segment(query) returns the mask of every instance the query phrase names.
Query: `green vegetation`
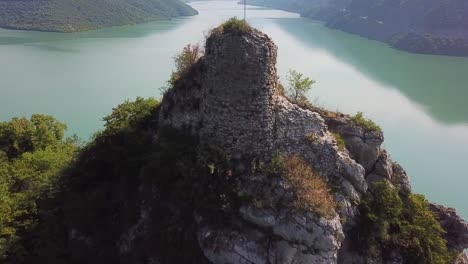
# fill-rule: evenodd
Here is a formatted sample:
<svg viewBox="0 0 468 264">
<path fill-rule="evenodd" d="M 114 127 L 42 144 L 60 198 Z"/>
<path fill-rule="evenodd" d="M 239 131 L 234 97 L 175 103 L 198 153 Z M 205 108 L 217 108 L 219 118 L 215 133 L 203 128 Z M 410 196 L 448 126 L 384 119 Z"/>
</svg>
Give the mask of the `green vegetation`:
<svg viewBox="0 0 468 264">
<path fill-rule="evenodd" d="M 304 160 L 297 156 L 287 156 L 283 154 L 279 154 L 274 157 L 272 161 L 270 170 L 274 173 L 278 173 L 287 179 L 291 185 L 292 189 L 295 193 L 297 197 L 296 204 L 297 208 L 314 212 L 321 216 L 329 219 L 335 217 L 335 212 L 336 204 L 332 194 L 327 184 Z"/>
<path fill-rule="evenodd" d="M 374 122 L 364 117 L 362 112 L 358 112 L 356 115 L 351 118 L 351 121 L 356 125 L 371 131 L 378 131 L 378 132 L 382 131 L 380 127 Z"/>
<path fill-rule="evenodd" d="M 345 142 L 342 136 L 341 135 L 341 134 L 333 132 L 334 133 L 332 133 L 337 143 L 338 147 L 338 148 L 340 151 L 344 151 L 346 147 Z"/>
<path fill-rule="evenodd" d="M 30 119 L 18 118 L 0 124 L 0 262 L 5 263 L 86 263 L 86 253 L 72 253 L 67 246 L 68 234 L 63 231 L 72 228 L 93 234 L 95 238 L 115 241 L 115 234 L 127 229 L 139 221 L 142 210 L 141 200 L 153 201 L 155 195 L 172 209 L 156 207 L 152 209 L 158 220 L 153 223 L 151 238 L 160 243 L 164 263 L 185 263 L 195 258 L 202 259 L 203 255 L 197 245 L 195 230 L 193 226 L 193 212 L 199 211 L 215 215 L 212 225 L 219 224 L 219 217 L 229 219 L 249 197 L 245 198 L 238 188 L 238 177 L 223 150 L 213 145 L 199 144 L 196 138 L 168 128 L 160 128 L 157 142 L 154 141 L 154 122 L 159 110 L 157 100 L 138 98 L 134 101 L 126 101 L 113 109 L 112 113 L 104 118 L 105 128 L 95 136 L 94 140 L 81 148 L 75 138 L 64 139 L 66 126 L 49 116 L 33 115 Z M 444 232 L 428 207 L 428 202 L 420 195 L 402 195 L 385 180 L 374 184 L 359 207 L 361 218 L 353 235 L 357 240 L 356 249 L 369 256 L 385 255 L 388 249 L 399 249 L 407 263 L 426 264 L 450 263 L 451 255 L 443 238 Z M 336 205 L 332 192 L 326 182 L 298 156 L 276 155 L 270 163 L 252 161 L 251 174 L 262 173 L 285 178 L 296 198 L 294 205 L 299 209 L 311 211 L 327 218 L 334 218 Z M 248 200 L 258 207 L 269 206 L 268 201 L 260 196 Z M 112 248 L 99 248 L 110 255 L 117 257 Z"/>
<path fill-rule="evenodd" d="M 10 121 L 0 123 L 0 261 L 6 258 L 7 253 L 12 247 L 17 251 L 23 251 L 21 243 L 24 234 L 31 230 L 37 224 L 39 211 L 38 207 L 40 200 L 53 195 L 58 191 L 56 185 L 59 173 L 74 159 L 78 148 L 78 141 L 74 138 L 63 139 L 66 126 L 50 116 L 35 114 L 29 120 L 25 118 L 14 118 Z"/>
<path fill-rule="evenodd" d="M 410 194 L 408 196 L 402 195 L 386 181 L 379 181 L 374 184 L 360 206 L 360 210 L 362 218 L 354 235 L 358 239 L 357 250 L 372 257 L 382 254 L 386 256 L 386 249 L 398 249 L 403 253 L 404 263 L 427 264 L 440 264 L 453 263 L 452 257 L 447 248 L 446 242 L 443 237 L 444 231 L 436 219 L 434 214 L 430 211 L 428 202 L 422 195 Z"/>
<path fill-rule="evenodd" d="M 111 114 L 103 118 L 105 122 L 105 130 L 102 132 L 109 135 L 118 133 L 128 129 L 138 129 L 138 126 L 144 124 L 146 119 L 152 116 L 154 110 L 159 103 L 157 100 L 151 97 L 146 99 L 139 97 L 137 97 L 135 101 L 131 102 L 128 100 L 118 106 L 119 107 L 114 108 Z"/>
<path fill-rule="evenodd" d="M 213 33 L 232 32 L 250 32 L 254 29 L 244 20 L 239 19 L 236 17 L 232 17 L 218 27 L 214 28 L 211 32 L 213 35 Z"/>
<path fill-rule="evenodd" d="M 467 36 L 468 28 L 459 26 L 468 24 L 468 6 L 459 0 L 433 1 L 426 1 L 406 0 L 402 1 L 384 0 L 377 1 L 371 0 L 326 1 L 326 5 L 322 1 L 299 0 L 249 0 L 249 4 L 274 8 L 300 13 L 301 16 L 323 21 L 327 25 L 351 33 L 385 42 L 398 49 L 416 53 L 435 54 L 457 56 L 468 56 L 468 40 Z M 420 12 L 423 8 L 426 12 Z M 366 19 L 362 18 L 364 14 Z"/>
<path fill-rule="evenodd" d="M 288 99 L 293 103 L 301 105 L 310 104 L 305 94 L 310 90 L 315 81 L 308 77 L 304 77 L 304 75 L 294 70 L 289 70 L 288 81 L 289 86 L 286 94 Z"/>
<path fill-rule="evenodd" d="M 198 12 L 179 0 L 102 0 L 98 1 L 82 0 L 52 0 L 36 1 L 28 0 L 22 1 L 0 0 L 0 27 L 17 29 L 47 31 L 72 32 L 88 30 L 106 27 L 141 23 L 178 16 L 194 15 Z"/>
<path fill-rule="evenodd" d="M 55 179 L 49 186 L 41 195 L 40 203 L 32 204 L 38 196 L 24 196 L 23 200 L 11 200 L 8 188 L 12 186 L 10 176 L 4 176 L 3 160 L 8 161 L 5 153 L 0 161 L 0 211 L 2 215 L 0 226 L 2 233 L 1 247 L 4 263 L 88 263 L 87 254 L 71 252 L 67 245 L 69 235 L 64 230 L 74 229 L 92 233 L 95 238 L 115 241 L 115 236 L 138 221 L 142 208 L 141 202 L 145 200 L 154 205 L 153 191 L 157 193 L 159 199 L 165 199 L 172 209 L 154 207 L 152 213 L 157 215 L 158 222 L 152 223 L 152 235 L 147 235 L 159 243 L 163 263 L 187 263 L 204 257 L 193 239 L 193 213 L 195 209 L 215 213 L 214 224 L 218 222 L 220 217 L 227 216 L 238 210 L 240 200 L 236 186 L 236 178 L 222 149 L 210 145 L 200 144 L 195 138 L 168 128 L 160 128 L 158 135 L 158 142 L 154 141 L 154 123 L 159 110 L 157 100 L 138 98 L 134 101 L 127 101 L 114 108 L 111 114 L 104 118 L 105 126 L 104 130 L 96 134 L 95 138 L 80 150 L 78 154 L 66 153 L 67 157 L 77 157 L 72 159 L 64 159 L 54 163 L 53 170 L 47 170 L 47 175 Z M 28 225 L 16 233 L 14 241 L 10 236 L 18 227 L 10 223 L 15 221 L 15 215 L 3 214 L 10 211 L 10 206 L 17 205 L 34 212 L 30 218 L 25 218 L 22 210 L 15 214 L 21 216 L 21 227 Z M 109 253 L 116 262 L 135 263 L 132 259 L 120 259 L 119 254 L 106 247 L 108 243 L 98 250 Z M 17 163 L 26 176 L 30 171 L 29 167 L 35 160 L 28 157 Z M 42 161 L 42 154 L 37 157 L 37 170 L 41 170 Z"/>
<path fill-rule="evenodd" d="M 189 44 L 183 48 L 182 52 L 176 55 L 174 59 L 176 70 L 172 72 L 170 80 L 168 82 L 169 87 L 173 87 L 177 81 L 182 77 L 188 73 L 188 72 L 198 61 L 203 55 L 204 53 L 202 49 L 198 44 L 194 45 Z"/>
</svg>

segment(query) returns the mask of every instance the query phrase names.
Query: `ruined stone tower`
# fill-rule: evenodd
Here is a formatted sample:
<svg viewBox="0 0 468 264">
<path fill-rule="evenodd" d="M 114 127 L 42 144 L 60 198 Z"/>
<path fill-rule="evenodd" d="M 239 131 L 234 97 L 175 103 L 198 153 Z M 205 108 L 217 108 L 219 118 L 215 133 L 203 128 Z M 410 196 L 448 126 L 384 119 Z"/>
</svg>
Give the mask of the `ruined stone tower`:
<svg viewBox="0 0 468 264">
<path fill-rule="evenodd" d="M 169 124 L 173 127 L 177 127 L 196 135 L 202 139 L 221 146 L 230 154 L 247 153 L 256 155 L 267 152 L 272 149 L 274 140 L 274 107 L 277 95 L 276 59 L 277 53 L 277 48 L 268 36 L 255 30 L 247 34 L 242 32 L 213 32 L 206 42 L 206 54 L 189 74 L 193 77 L 176 83 L 177 99 L 172 92 L 165 96 L 165 101 L 174 101 L 170 109 L 163 109 L 160 120 L 161 124 Z"/>
<path fill-rule="evenodd" d="M 206 119 L 200 134 L 203 138 L 210 139 L 217 143 L 221 143 L 225 148 L 232 150 L 234 155 L 236 152 L 257 154 L 270 150 L 273 146 L 274 106 L 277 81 L 275 63 L 276 65 L 277 48 L 266 35 L 258 33 L 247 34 L 231 33 L 226 34 L 220 33 L 215 33 L 207 40 L 205 65 L 207 71 L 202 80 L 205 96 L 202 113 Z"/>
</svg>

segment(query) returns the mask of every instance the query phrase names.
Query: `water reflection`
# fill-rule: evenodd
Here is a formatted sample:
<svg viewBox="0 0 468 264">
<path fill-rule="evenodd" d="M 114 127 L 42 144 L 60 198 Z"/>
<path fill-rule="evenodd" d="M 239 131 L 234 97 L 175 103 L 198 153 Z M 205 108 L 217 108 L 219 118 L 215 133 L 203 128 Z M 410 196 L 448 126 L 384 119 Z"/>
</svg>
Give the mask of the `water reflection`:
<svg viewBox="0 0 468 264">
<path fill-rule="evenodd" d="M 468 163 L 468 105 L 464 103 L 468 95 L 468 61 L 463 59 L 414 55 L 390 49 L 382 44 L 330 29 L 312 21 L 300 18 L 295 14 L 275 10 L 248 8 L 248 18 L 250 23 L 269 34 L 279 47 L 279 69 L 283 77 L 288 68 L 292 67 L 310 75 L 319 82 L 311 92 L 311 96 L 319 95 L 322 102 L 349 113 L 359 110 L 366 112 L 382 126 L 386 135 L 386 147 L 397 161 L 401 162 L 410 174 L 414 189 L 427 195 L 431 200 L 456 207 L 468 218 L 465 188 L 468 176 L 464 165 Z M 201 42 L 208 31 L 225 19 L 234 16 L 242 17 L 243 9 L 234 1 L 210 1 L 191 3 L 200 12 L 200 16 L 125 27 L 119 27 L 95 31 L 71 34 L 14 31 L 0 30 L 0 57 L 6 63 L 0 64 L 0 122 L 15 116 L 25 116 L 39 112 L 53 115 L 69 125 L 69 130 L 85 139 L 102 126 L 101 118 L 109 113 L 113 107 L 127 99 L 132 99 L 138 96 L 158 96 L 158 88 L 165 84 L 173 65 L 172 57 L 187 43 Z"/>
<path fill-rule="evenodd" d="M 465 100 L 468 96 L 468 58 L 460 58 L 411 54 L 386 47 L 386 45 L 335 30 L 331 30 L 315 22 L 305 19 L 277 19 L 272 21 L 285 31 L 311 49 L 321 49 L 341 61 L 346 63 L 367 76 L 386 86 L 395 87 L 412 100 L 423 106 L 433 117 L 445 123 L 451 124 L 456 123 L 463 123 L 468 124 L 468 105 Z"/>
<path fill-rule="evenodd" d="M 22 44 L 41 43 L 41 45 L 33 45 L 40 48 L 49 48 L 53 49 L 52 45 L 44 45 L 44 43 L 54 43 L 64 41 L 76 41 L 82 39 L 120 38 L 142 38 L 150 35 L 156 32 L 161 33 L 172 31 L 188 22 L 192 18 L 186 17 L 188 18 L 180 18 L 169 20 L 158 21 L 145 24 L 122 26 L 89 31 L 72 33 L 44 32 L 23 31 L 15 30 L 0 29 L 0 45 L 15 45 Z M 70 50 L 64 49 L 67 53 Z M 57 48 L 58 52 L 62 48 Z"/>
<path fill-rule="evenodd" d="M 468 205 L 464 202 L 466 198 L 465 188 L 468 177 L 466 170 L 461 167 L 468 162 L 468 125 L 465 118 L 466 106 L 455 101 L 464 111 L 450 111 L 452 106 L 452 98 L 463 97 L 466 91 L 455 89 L 451 98 L 433 98 L 429 100 L 418 101 L 409 96 L 406 91 L 412 94 L 411 85 L 426 85 L 432 89 L 436 86 L 429 81 L 439 78 L 447 78 L 451 67 L 459 67 L 455 62 L 460 60 L 454 58 L 414 55 L 393 50 L 373 41 L 368 41 L 352 35 L 328 29 L 319 24 L 303 19 L 287 19 L 257 20 L 253 19 L 253 23 L 269 34 L 279 47 L 278 68 L 283 77 L 290 66 L 318 80 L 317 84 L 308 95 L 311 99 L 319 97 L 319 103 L 333 110 L 339 110 L 349 113 L 363 111 L 380 125 L 385 132 L 385 147 L 397 162 L 403 165 L 409 174 L 415 192 L 423 193 L 432 201 L 457 208 L 464 217 L 468 218 Z M 458 84 L 468 84 L 468 80 L 462 80 L 445 87 L 454 87 Z M 433 76 L 432 67 L 445 73 Z M 300 31 L 300 27 L 312 27 L 319 27 L 313 31 L 309 29 Z M 416 65 L 422 67 L 413 69 L 414 73 L 404 72 Z M 413 56 L 417 60 L 430 58 L 432 60 L 413 62 Z M 448 115 L 457 119 L 453 122 L 449 121 Z M 450 80 L 440 80 L 440 82 L 450 83 Z M 440 104 L 435 107 L 432 100 Z M 295 23 L 302 20 L 303 25 Z M 424 92 L 419 89 L 415 94 Z M 383 54 L 377 54 L 380 49 Z M 441 65 L 444 60 L 447 65 Z M 404 89 L 397 86 L 401 84 Z"/>
</svg>

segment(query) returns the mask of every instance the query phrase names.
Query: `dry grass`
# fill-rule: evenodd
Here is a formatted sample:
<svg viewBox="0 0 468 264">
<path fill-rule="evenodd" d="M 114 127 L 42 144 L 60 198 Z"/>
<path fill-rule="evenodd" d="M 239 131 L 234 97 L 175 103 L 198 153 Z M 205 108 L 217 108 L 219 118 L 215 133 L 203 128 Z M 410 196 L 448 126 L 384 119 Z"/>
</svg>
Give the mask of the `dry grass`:
<svg viewBox="0 0 468 264">
<path fill-rule="evenodd" d="M 283 176 L 288 180 L 297 196 L 296 205 L 298 208 L 314 212 L 323 217 L 329 219 L 334 217 L 336 205 L 334 198 L 327 184 L 302 158 L 295 156 L 278 155 L 273 159 L 273 164 L 278 167 Z"/>
</svg>

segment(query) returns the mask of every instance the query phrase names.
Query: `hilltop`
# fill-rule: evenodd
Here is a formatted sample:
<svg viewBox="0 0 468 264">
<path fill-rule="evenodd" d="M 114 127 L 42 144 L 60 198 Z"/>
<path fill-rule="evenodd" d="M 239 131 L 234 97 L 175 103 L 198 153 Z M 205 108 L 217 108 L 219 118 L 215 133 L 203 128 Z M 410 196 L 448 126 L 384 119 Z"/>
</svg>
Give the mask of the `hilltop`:
<svg viewBox="0 0 468 264">
<path fill-rule="evenodd" d="M 107 27 L 142 23 L 162 19 L 181 16 L 190 16 L 198 13 L 189 6 L 178 0 L 96 0 L 96 1 L 84 0 L 0 0 L 0 27 L 11 29 L 63 32 L 73 32 L 89 30 Z"/>
<path fill-rule="evenodd" d="M 249 4 L 273 7 L 299 13 L 304 17 L 324 21 L 327 26 L 387 43 L 393 47 L 403 50 L 416 53 L 459 56 L 468 56 L 468 9 L 465 0 L 400 0 L 396 1 L 390 0 L 375 1 L 371 0 L 332 0 L 328 1 L 318 0 L 251 0 Z"/>
<path fill-rule="evenodd" d="M 389 264 L 422 263 L 427 264 L 468 263 L 468 259 L 463 250 L 468 247 L 468 224 L 452 209 L 430 203 L 421 195 L 413 193 L 408 176 L 383 147 L 384 135 L 378 125 L 359 114 L 353 116 L 324 110 L 306 102 L 295 104 L 281 89 L 276 70 L 277 47 L 267 35 L 236 19 L 232 19 L 209 32 L 203 53 L 198 46 L 187 46 L 176 59 L 177 69 L 172 75 L 162 101 L 138 98 L 135 102 L 125 102 L 104 118 L 105 126 L 48 185 L 43 176 L 33 181 L 27 177 L 33 173 L 16 175 L 28 161 L 36 165 L 29 153 L 23 157 L 20 151 L 32 151 L 49 122 L 62 132 L 55 139 L 52 132 L 46 134 L 60 145 L 54 149 L 63 149 L 63 126 L 48 118 L 33 117 L 29 126 L 27 120 L 14 120 L 13 124 L 0 124 L 0 152 L 11 164 L 11 173 L 0 171 L 0 175 L 10 175 L 0 190 L 9 190 L 11 197 L 22 201 L 17 210 L 1 222 L 0 259 L 7 263 L 159 263 L 163 264 L 184 263 L 242 263 Z M 15 140 L 12 136 L 20 127 L 32 127 Z M 44 154 L 37 157 L 37 169 L 44 172 Z M 37 189 L 44 191 L 40 198 L 24 196 L 23 189 L 37 195 Z M 2 210 L 8 213 L 9 202 Z M 23 140 L 32 134 L 32 140 Z"/>
</svg>

